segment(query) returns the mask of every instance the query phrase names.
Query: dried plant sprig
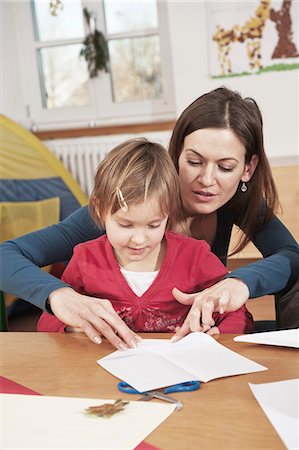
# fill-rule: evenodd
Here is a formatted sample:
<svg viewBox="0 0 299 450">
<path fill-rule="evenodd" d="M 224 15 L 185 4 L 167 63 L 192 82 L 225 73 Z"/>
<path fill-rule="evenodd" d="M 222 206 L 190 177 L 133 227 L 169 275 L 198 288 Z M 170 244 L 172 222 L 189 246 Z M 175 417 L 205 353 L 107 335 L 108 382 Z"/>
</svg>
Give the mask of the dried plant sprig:
<svg viewBox="0 0 299 450">
<path fill-rule="evenodd" d="M 112 417 L 115 414 L 123 410 L 124 408 L 129 402 L 121 399 L 117 399 L 114 403 L 110 404 L 111 403 L 106 403 L 102 405 L 96 406 L 91 406 L 89 407 L 85 410 L 87 414 L 92 415 L 99 417 L 108 418 Z"/>
<path fill-rule="evenodd" d="M 98 76 L 98 71 L 102 71 L 109 72 L 109 53 L 107 41 L 103 33 L 96 29 L 95 16 L 87 10 L 87 8 L 83 9 L 85 19 L 90 30 L 90 32 L 85 38 L 83 42 L 83 46 L 80 51 L 79 56 L 83 57 L 87 63 L 88 70 L 90 78 L 94 78 Z"/>
<path fill-rule="evenodd" d="M 57 16 L 58 9 L 59 10 L 63 10 L 63 7 L 62 0 L 52 0 L 54 1 L 50 1 L 49 5 L 50 13 L 53 16 Z"/>
</svg>

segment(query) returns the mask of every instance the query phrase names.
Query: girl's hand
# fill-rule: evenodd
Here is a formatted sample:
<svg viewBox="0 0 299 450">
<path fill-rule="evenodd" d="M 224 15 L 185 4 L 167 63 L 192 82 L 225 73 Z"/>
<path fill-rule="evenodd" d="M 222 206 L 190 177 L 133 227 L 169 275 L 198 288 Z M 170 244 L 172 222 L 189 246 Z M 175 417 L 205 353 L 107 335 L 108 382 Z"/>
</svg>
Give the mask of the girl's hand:
<svg viewBox="0 0 299 450">
<path fill-rule="evenodd" d="M 64 287 L 52 292 L 49 296 L 49 302 L 52 310 L 56 317 L 64 323 L 69 326 L 68 330 L 78 331 L 82 331 L 94 342 L 98 344 L 102 342 L 101 336 L 103 336 L 116 348 L 120 350 L 136 347 L 137 343 L 142 339 L 131 330 L 119 316 L 114 309 L 110 301 L 105 299 L 99 299 L 82 295 L 76 292 L 72 288 Z"/>
<path fill-rule="evenodd" d="M 215 325 L 214 321 L 212 317 L 213 312 L 218 312 L 221 314 L 225 312 L 232 312 L 237 310 L 246 303 L 249 297 L 249 291 L 247 286 L 241 280 L 234 278 L 227 278 L 201 292 L 192 294 L 186 294 L 180 291 L 176 288 L 173 289 L 172 294 L 179 303 L 186 305 L 192 305 L 190 310 L 182 326 L 171 339 L 172 342 L 176 342 L 186 335 L 193 331 L 201 331 L 205 332 Z"/>
</svg>

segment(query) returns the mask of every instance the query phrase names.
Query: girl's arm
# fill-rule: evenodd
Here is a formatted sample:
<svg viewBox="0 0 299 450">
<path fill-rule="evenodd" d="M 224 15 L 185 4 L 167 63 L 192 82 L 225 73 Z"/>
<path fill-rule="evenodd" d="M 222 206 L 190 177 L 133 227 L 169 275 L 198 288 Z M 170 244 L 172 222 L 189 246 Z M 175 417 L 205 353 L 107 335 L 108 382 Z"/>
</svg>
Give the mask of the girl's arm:
<svg viewBox="0 0 299 450">
<path fill-rule="evenodd" d="M 65 324 L 61 321 L 55 316 L 51 314 L 44 312 L 43 312 L 38 321 L 37 326 L 37 331 L 42 332 L 66 332 L 67 325 Z"/>
<path fill-rule="evenodd" d="M 11 241 L 6 241 L 0 245 L 0 261 L 1 265 L 0 276 L 0 290 L 10 293 L 35 305 L 46 311 L 46 302 L 50 293 L 60 288 L 68 286 L 68 284 L 39 269 L 40 267 L 55 263 L 69 260 L 72 255 L 73 247 L 78 243 L 98 237 L 98 236 L 104 232 L 97 229 L 89 215 L 87 206 L 79 209 L 60 223 L 26 235 Z"/>
<path fill-rule="evenodd" d="M 253 298 L 278 292 L 287 287 L 291 287 L 299 275 L 299 247 L 295 240 L 287 229 L 275 215 L 270 222 L 264 226 L 253 241 L 254 244 L 262 254 L 264 258 L 246 266 L 237 269 L 229 273 L 226 278 L 235 278 L 240 280 L 249 288 L 249 297 Z"/>
<path fill-rule="evenodd" d="M 236 311 L 228 313 L 218 314 L 220 313 L 214 313 L 213 318 L 215 322 L 215 327 L 218 328 L 220 333 L 225 334 L 240 334 L 249 333 L 254 331 L 254 323 L 253 318 L 251 314 L 244 305 Z M 210 334 L 209 332 L 206 333 Z"/>
</svg>

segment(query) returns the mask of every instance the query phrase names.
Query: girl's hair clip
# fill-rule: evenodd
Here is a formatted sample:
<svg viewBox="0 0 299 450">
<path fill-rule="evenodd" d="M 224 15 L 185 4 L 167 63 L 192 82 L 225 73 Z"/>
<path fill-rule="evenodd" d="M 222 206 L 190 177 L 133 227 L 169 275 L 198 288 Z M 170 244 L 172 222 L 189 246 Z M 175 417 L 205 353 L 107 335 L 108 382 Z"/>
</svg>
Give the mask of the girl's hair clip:
<svg viewBox="0 0 299 450">
<path fill-rule="evenodd" d="M 116 188 L 116 193 L 119 204 L 122 211 L 127 212 L 129 208 L 128 207 L 127 203 L 125 201 L 122 193 L 119 187 Z"/>
</svg>

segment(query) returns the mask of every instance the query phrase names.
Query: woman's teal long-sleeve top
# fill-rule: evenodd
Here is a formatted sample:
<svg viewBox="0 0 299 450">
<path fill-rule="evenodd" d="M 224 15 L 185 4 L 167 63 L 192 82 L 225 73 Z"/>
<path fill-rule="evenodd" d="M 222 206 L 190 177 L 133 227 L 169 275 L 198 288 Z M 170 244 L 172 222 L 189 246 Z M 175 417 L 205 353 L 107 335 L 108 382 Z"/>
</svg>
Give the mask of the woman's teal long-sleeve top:
<svg viewBox="0 0 299 450">
<path fill-rule="evenodd" d="M 96 227 L 89 215 L 87 206 L 79 209 L 60 223 L 10 241 L 6 241 L 0 245 L 0 261 L 1 265 L 0 276 L 0 290 L 13 294 L 45 310 L 46 301 L 50 293 L 57 289 L 68 285 L 62 281 L 39 269 L 39 267 L 71 259 L 73 247 L 77 244 L 95 238 L 105 232 Z M 299 275 L 299 250 L 298 245 L 284 225 L 275 216 L 257 235 L 253 242 L 262 254 L 264 258 L 256 262 L 232 271 L 228 276 L 240 279 L 248 286 L 251 298 L 277 292 L 292 284 Z M 217 210 L 217 226 L 216 237 L 212 246 L 213 251 L 225 264 L 233 223 L 239 224 L 237 220 L 224 210 Z"/>
</svg>

